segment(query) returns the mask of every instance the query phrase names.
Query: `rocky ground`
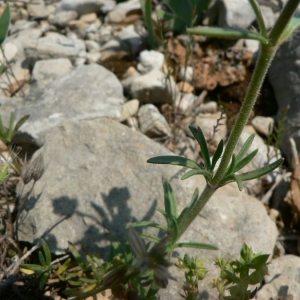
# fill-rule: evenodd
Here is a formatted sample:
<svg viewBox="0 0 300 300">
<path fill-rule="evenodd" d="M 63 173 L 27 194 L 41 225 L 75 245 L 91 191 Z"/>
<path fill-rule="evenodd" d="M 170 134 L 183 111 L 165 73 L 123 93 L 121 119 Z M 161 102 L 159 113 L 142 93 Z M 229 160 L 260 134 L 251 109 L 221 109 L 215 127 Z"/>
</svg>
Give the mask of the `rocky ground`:
<svg viewBox="0 0 300 300">
<path fill-rule="evenodd" d="M 11 2 L 12 18 L 8 37 L 4 45 L 1 60 L 5 63 L 6 71 L 0 78 L 0 93 L 1 115 L 6 125 L 12 110 L 18 119 L 29 113 L 30 117 L 14 140 L 22 163 L 25 151 L 28 159 L 42 151 L 47 166 L 44 175 L 36 184 L 32 195 L 25 204 L 19 227 L 19 242 L 35 244 L 41 237 L 45 238 L 53 253 L 57 255 L 65 254 L 70 240 L 83 253 L 100 253 L 105 257 L 109 244 L 108 236 L 118 239 L 126 237 L 125 226 L 135 220 L 161 220 L 155 210 L 163 205 L 162 176 L 170 180 L 181 208 L 189 201 L 195 187 L 204 188 L 204 179 L 194 177 L 186 181 L 179 180 L 182 169 L 168 166 L 147 165 L 146 160 L 152 156 L 175 153 L 196 160 L 200 160 L 197 145 L 188 129 L 189 124 L 201 127 L 213 153 L 220 139 L 226 140 L 244 96 L 259 46 L 243 39 L 233 43 L 194 37 L 193 41 L 185 34 L 166 33 L 162 44 L 156 51 L 150 50 L 139 0 L 132 0 L 118 3 L 114 0 L 86 0 L 68 1 L 27 0 Z M 214 252 L 192 250 L 190 254 L 204 256 L 211 271 L 199 287 L 200 293 L 199 299 L 216 299 L 216 292 L 209 288 L 209 282 L 218 272 L 212 261 L 218 255 L 231 259 L 238 257 L 241 245 L 245 242 L 257 252 L 270 253 L 272 257 L 269 273 L 255 299 L 293 299 L 299 299 L 300 287 L 298 280 L 300 269 L 299 246 L 299 221 L 300 205 L 297 158 L 289 141 L 291 136 L 299 148 L 299 67 L 297 61 L 299 54 L 299 34 L 283 45 L 274 61 L 248 125 L 242 135 L 238 149 L 252 132 L 258 133 L 251 150 L 260 149 L 247 171 L 265 165 L 281 155 L 277 143 L 286 159 L 285 170 L 277 170 L 263 178 L 247 183 L 242 194 L 234 184 L 220 188 L 182 239 L 187 240 L 193 239 L 218 245 L 221 250 Z M 244 28 L 255 27 L 254 16 L 247 1 L 225 1 L 213 1 L 203 19 L 204 24 Z M 9 200 L 10 210 L 14 208 L 18 174 L 12 174 L 7 191 L 0 189 L 1 218 L 5 220 L 5 203 Z M 279 1 L 260 1 L 268 29 L 273 25 L 283 4 Z M 178 293 L 182 280 L 178 274 L 179 282 L 171 282 L 161 299 L 179 298 Z M 4 257 L 2 244 L 0 277 L 3 282 L 7 276 L 8 260 Z M 10 155 L 2 144 L 1 152 L 4 157 Z M 161 1 L 152 1 L 156 8 Z M 62 299 L 57 294 L 50 299 Z M 6 292 L 0 285 L 0 294 Z"/>
</svg>

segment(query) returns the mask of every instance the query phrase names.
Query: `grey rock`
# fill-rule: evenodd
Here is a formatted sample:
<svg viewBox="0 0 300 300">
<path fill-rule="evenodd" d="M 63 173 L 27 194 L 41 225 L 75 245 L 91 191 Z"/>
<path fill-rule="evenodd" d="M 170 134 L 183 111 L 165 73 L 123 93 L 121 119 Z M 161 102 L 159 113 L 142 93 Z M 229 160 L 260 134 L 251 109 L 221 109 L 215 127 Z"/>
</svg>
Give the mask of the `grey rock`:
<svg viewBox="0 0 300 300">
<path fill-rule="evenodd" d="M 96 21 L 97 19 L 97 14 L 95 13 L 91 13 L 87 14 L 81 15 L 80 20 L 86 23 L 92 23 Z"/>
<path fill-rule="evenodd" d="M 144 48 L 146 40 L 146 32 L 141 31 L 139 28 L 133 25 L 129 25 L 122 29 L 119 34 L 119 38 L 124 46 L 123 47 L 123 48 L 127 48 L 130 53 L 134 56 L 135 56 Z"/>
<path fill-rule="evenodd" d="M 97 52 L 99 53 L 95 52 L 91 52 L 93 53 L 85 53 L 85 56 L 87 60 L 87 63 L 90 64 L 97 63 L 101 58 L 101 53 Z"/>
<path fill-rule="evenodd" d="M 18 52 L 18 49 L 16 45 L 10 42 L 7 42 L 2 46 L 3 50 L 3 52 L 2 51 L 0 53 L 0 59 L 1 63 L 10 63 L 16 60 Z M 5 55 L 5 59 L 7 60 L 4 60 L 4 57 Z M 4 56 L 3 55 L 3 54 L 4 51 Z"/>
<path fill-rule="evenodd" d="M 73 10 L 77 11 L 78 14 L 81 15 L 89 13 L 98 13 L 101 11 L 101 7 L 105 4 L 107 0 L 62 0 L 60 5 L 57 10 Z"/>
<path fill-rule="evenodd" d="M 146 74 L 154 69 L 162 69 L 164 61 L 164 55 L 160 52 L 153 50 L 144 50 L 140 53 L 139 58 L 139 62 L 137 66 L 138 71 L 142 74 Z"/>
<path fill-rule="evenodd" d="M 36 86 L 32 87 L 29 94 L 21 105 L 19 104 L 15 107 L 17 119 L 29 113 L 31 118 L 22 126 L 18 141 L 20 143 L 29 143 L 33 140 L 34 144 L 39 145 L 43 144 L 43 132 L 48 129 L 59 125 L 65 119 L 72 119 L 76 120 L 106 117 L 119 120 L 123 103 L 123 95 L 122 86 L 113 73 L 100 66 L 96 65 L 88 65 L 80 66 L 70 74 L 66 76 L 52 81 L 51 83 L 47 84 L 47 88 Z M 2 103 L 1 109 L 6 110 L 5 103 Z"/>
<path fill-rule="evenodd" d="M 100 47 L 98 43 L 92 40 L 86 40 L 85 42 L 84 40 L 86 48 L 88 52 L 98 52 L 100 51 Z"/>
<path fill-rule="evenodd" d="M 73 69 L 73 67 L 69 59 L 63 58 L 59 58 L 57 59 L 42 60 L 37 62 L 36 61 L 32 74 L 32 80 L 37 82 L 39 86 L 40 85 L 44 85 L 47 83 L 65 76 L 71 73 Z"/>
<path fill-rule="evenodd" d="M 133 99 L 124 103 L 121 114 L 120 121 L 121 122 L 123 122 L 131 117 L 133 117 L 137 115 L 139 107 L 139 102 L 137 99 Z"/>
<path fill-rule="evenodd" d="M 28 29 L 36 28 L 38 24 L 38 22 L 34 21 L 21 20 L 18 20 L 11 26 L 10 30 L 10 34 L 12 35 L 20 31 L 22 31 Z"/>
<path fill-rule="evenodd" d="M 110 40 L 102 46 L 100 50 L 101 54 L 101 60 L 105 60 L 112 56 L 116 55 L 117 53 L 121 51 L 122 47 L 121 42 L 119 39 L 112 39 Z"/>
<path fill-rule="evenodd" d="M 298 151 L 300 148 L 300 132 L 299 128 L 300 110 L 300 39 L 299 30 L 297 30 L 278 50 L 272 63 L 268 73 L 268 77 L 273 88 L 278 107 L 278 111 L 276 117 L 278 121 L 283 120 L 284 111 L 288 108 L 286 116 L 287 120 L 284 125 L 285 128 L 281 142 L 281 149 L 283 154 L 286 158 L 288 163 L 292 163 L 293 157 L 289 138 L 294 138 Z"/>
<path fill-rule="evenodd" d="M 139 0 L 129 0 L 129 1 L 118 3 L 114 9 L 108 13 L 107 17 L 106 18 L 108 23 L 110 23 L 114 24 L 123 22 L 127 15 L 128 14 L 131 12 L 142 9 L 141 8 L 141 6 Z"/>
<path fill-rule="evenodd" d="M 138 114 L 138 118 L 141 132 L 143 133 L 149 137 L 153 138 L 160 137 L 167 137 L 171 136 L 171 129 L 164 116 L 162 116 L 157 108 L 152 104 L 146 104 L 140 107 Z"/>
<path fill-rule="evenodd" d="M 207 11 L 205 12 L 205 16 L 203 22 L 204 25 L 212 25 L 216 24 L 220 27 L 227 27 L 243 29 L 247 29 L 256 18 L 252 8 L 248 0 L 212 0 L 209 4 Z"/>
<path fill-rule="evenodd" d="M 27 6 L 27 10 L 29 14 L 30 17 L 38 19 L 44 19 L 48 17 L 48 12 L 45 5 L 44 0 L 30 0 Z"/>
<path fill-rule="evenodd" d="M 199 111 L 200 113 L 209 114 L 213 114 L 217 113 L 217 111 L 218 107 L 217 102 L 213 101 L 210 101 L 206 103 L 202 103 L 200 106 Z"/>
<path fill-rule="evenodd" d="M 268 267 L 269 275 L 265 276 L 265 285 L 258 292 L 255 299 L 262 300 L 273 298 L 280 296 L 284 296 L 291 295 L 295 298 L 292 299 L 298 299 L 300 292 L 300 287 L 299 283 L 300 279 L 300 259 L 298 256 L 290 255 L 286 255 L 273 260 Z"/>
<path fill-rule="evenodd" d="M 270 117 L 259 116 L 255 116 L 252 120 L 251 123 L 256 131 L 261 134 L 262 134 L 267 137 L 268 136 L 272 133 L 274 126 L 274 119 Z"/>
<path fill-rule="evenodd" d="M 49 23 L 58 27 L 66 27 L 70 21 L 75 20 L 78 18 L 78 13 L 75 11 L 70 10 L 68 11 L 57 11 L 52 15 L 49 18 Z"/>
<path fill-rule="evenodd" d="M 162 222 L 162 216 L 155 211 L 158 207 L 163 208 L 164 197 L 161 180 L 162 176 L 170 180 L 181 211 L 187 204 L 195 188 L 203 189 L 206 181 L 200 176 L 184 181 L 179 180 L 182 168 L 173 166 L 149 165 L 145 160 L 158 155 L 173 155 L 170 151 L 144 136 L 112 120 L 102 119 L 77 121 L 67 120 L 45 133 L 44 159 L 48 166 L 41 180 L 36 183 L 34 195 L 28 200 L 21 216 L 20 240 L 32 242 L 43 236 L 54 253 L 65 253 L 69 240 L 83 253 L 96 253 L 102 257 L 108 251 L 110 241 L 117 239 L 125 240 L 127 236 L 126 225 L 135 220 L 150 220 Z M 180 241 L 198 241 L 216 244 L 220 247 L 220 251 L 212 251 L 185 249 L 179 253 L 187 252 L 192 255 L 200 255 L 206 260 L 206 264 L 211 270 L 206 281 L 201 283 L 200 290 L 206 289 L 212 298 L 215 294 L 209 287 L 209 281 L 218 272 L 213 263 L 214 258 L 220 255 L 227 259 L 235 259 L 239 257 L 240 248 L 245 241 L 255 252 L 272 253 L 277 237 L 277 230 L 275 225 L 268 217 L 265 209 L 260 202 L 248 195 L 240 193 L 234 186 L 230 185 L 217 191 Z M 178 282 L 171 282 L 167 290 L 168 296 L 178 300 L 178 292 L 181 288 L 182 277 Z"/>
<path fill-rule="evenodd" d="M 175 104 L 177 109 L 184 113 L 186 111 L 195 104 L 196 98 L 196 96 L 195 95 L 191 93 L 186 93 L 188 94 L 179 95 L 176 99 Z"/>
<path fill-rule="evenodd" d="M 69 58 L 73 63 L 79 54 L 79 50 L 76 43 L 70 39 L 64 36 L 57 33 L 51 33 L 44 37 L 40 38 L 36 41 L 28 41 L 24 46 L 24 52 L 26 56 L 30 60 L 32 64 L 39 60 L 43 60 L 57 58 Z M 84 48 L 85 46 L 83 42 Z"/>
<path fill-rule="evenodd" d="M 270 7 L 262 5 L 261 4 L 260 8 L 264 21 L 266 28 L 266 29 L 270 29 L 274 26 L 275 22 L 275 16 L 273 11 Z"/>
<path fill-rule="evenodd" d="M 179 90 L 173 78 L 172 77 L 166 78 L 166 76 L 161 70 L 155 69 L 150 72 L 141 76 L 134 78 L 131 85 L 130 89 L 132 97 L 137 99 L 144 103 L 172 103 L 177 97 L 179 93 Z"/>
</svg>

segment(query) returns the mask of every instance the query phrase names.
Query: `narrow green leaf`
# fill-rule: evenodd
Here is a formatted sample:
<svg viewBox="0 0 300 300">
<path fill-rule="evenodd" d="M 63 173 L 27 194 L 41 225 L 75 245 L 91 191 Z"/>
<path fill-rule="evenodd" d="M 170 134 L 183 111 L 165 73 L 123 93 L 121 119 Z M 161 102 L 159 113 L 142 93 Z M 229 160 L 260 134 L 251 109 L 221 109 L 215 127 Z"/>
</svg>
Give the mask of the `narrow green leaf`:
<svg viewBox="0 0 300 300">
<path fill-rule="evenodd" d="M 46 267 L 47 266 L 45 260 L 45 259 L 42 253 L 41 252 L 41 251 L 38 252 L 39 260 L 40 262 L 43 267 Z"/>
<path fill-rule="evenodd" d="M 217 162 L 220 158 L 223 152 L 223 145 L 224 143 L 222 139 L 219 143 L 217 148 L 214 154 L 212 159 L 212 163 L 211 170 L 213 171 Z"/>
<path fill-rule="evenodd" d="M 54 273 L 58 276 L 65 272 L 70 266 L 72 261 L 71 258 L 69 258 L 57 269 L 58 270 Z"/>
<path fill-rule="evenodd" d="M 0 77 L 2 75 L 5 69 L 5 66 L 3 62 L 0 66 Z"/>
<path fill-rule="evenodd" d="M 187 29 L 188 33 L 193 35 L 197 35 L 216 38 L 235 39 L 251 39 L 260 41 L 263 45 L 268 43 L 268 39 L 262 36 L 261 34 L 242 30 L 225 28 L 213 27 L 201 26 L 197 26 L 199 27 L 195 27 Z"/>
<path fill-rule="evenodd" d="M 159 164 L 167 164 L 183 166 L 189 168 L 193 169 L 197 169 L 202 168 L 201 165 L 192 160 L 185 158 L 186 157 L 174 156 L 167 155 L 165 156 L 159 156 L 151 158 L 147 160 L 148 163 Z"/>
<path fill-rule="evenodd" d="M 165 215 L 166 220 L 167 218 L 167 214 L 163 209 L 159 208 L 157 208 L 158 213 L 159 211 L 164 217 Z"/>
<path fill-rule="evenodd" d="M 254 133 L 250 135 L 242 147 L 239 152 L 236 156 L 236 161 L 238 162 L 242 159 L 243 159 L 247 152 L 251 146 L 255 137 L 255 134 Z"/>
<path fill-rule="evenodd" d="M 7 133 L 7 138 L 8 142 L 11 142 L 12 138 L 12 134 L 14 126 L 15 117 L 15 113 L 13 112 L 11 112 L 9 124 L 9 127 Z"/>
<path fill-rule="evenodd" d="M 229 166 L 225 174 L 225 176 L 232 174 L 233 171 L 236 163 L 236 158 L 234 154 L 233 154 L 230 165 Z"/>
<path fill-rule="evenodd" d="M 192 196 L 189 206 L 187 207 L 183 210 L 178 218 L 178 223 L 180 223 L 182 219 L 183 219 L 186 214 L 187 213 L 192 209 L 193 209 L 194 204 L 196 203 L 199 197 L 199 190 L 200 189 L 196 188 Z"/>
<path fill-rule="evenodd" d="M 183 248 L 181 247 L 193 248 L 209 250 L 219 250 L 218 246 L 212 244 L 196 242 L 184 242 L 180 243 L 176 243 L 175 245 L 175 248 Z"/>
<path fill-rule="evenodd" d="M 6 128 L 4 127 L 1 115 L 0 116 L 0 138 L 4 141 L 2 142 L 6 142 L 6 135 L 7 137 L 6 132 Z"/>
<path fill-rule="evenodd" d="M 152 0 L 143 0 L 145 1 L 144 8 L 144 17 L 146 25 L 148 32 L 148 38 L 150 46 L 153 49 L 155 49 L 157 45 L 155 33 L 154 23 L 152 17 Z M 141 0 L 140 1 L 141 3 Z"/>
<path fill-rule="evenodd" d="M 69 248 L 76 261 L 79 266 L 83 264 L 83 260 L 81 256 L 75 246 L 70 242 L 69 243 Z"/>
<path fill-rule="evenodd" d="M 158 243 L 159 243 L 160 240 L 161 239 L 156 236 L 151 235 L 147 234 L 142 234 L 141 237 L 151 242 Z"/>
<path fill-rule="evenodd" d="M 245 166 L 252 161 L 252 160 L 256 155 L 258 151 L 258 149 L 257 149 L 253 151 L 248 155 L 242 159 L 238 162 L 236 164 L 233 171 L 234 173 L 239 171 L 240 170 Z"/>
<path fill-rule="evenodd" d="M 171 225 L 170 227 L 172 239 L 172 243 L 173 243 L 178 239 L 178 235 L 179 233 L 177 219 L 173 216 L 172 218 L 171 216 L 170 222 L 171 220 L 170 225 Z"/>
<path fill-rule="evenodd" d="M 18 121 L 13 130 L 12 134 L 12 138 L 14 137 L 21 126 L 29 119 L 30 115 L 26 115 L 24 116 Z"/>
<path fill-rule="evenodd" d="M 206 168 L 209 169 L 211 168 L 211 164 L 210 159 L 209 152 L 205 138 L 203 133 L 200 127 L 196 128 L 192 126 L 189 126 L 189 128 L 200 146 L 201 150 L 201 153 L 205 162 Z"/>
<path fill-rule="evenodd" d="M 34 264 L 21 264 L 20 267 L 22 268 L 31 270 L 41 272 L 45 272 L 46 270 L 46 268 L 42 266 Z"/>
<path fill-rule="evenodd" d="M 285 40 L 289 38 L 294 31 L 299 28 L 300 24 L 300 18 L 298 15 L 297 17 L 293 17 L 290 22 L 281 35 L 279 41 L 278 40 L 278 45 L 282 44 Z"/>
<path fill-rule="evenodd" d="M 44 249 L 45 259 L 46 264 L 48 267 L 51 263 L 51 253 L 49 248 L 46 242 L 44 242 L 46 241 L 42 239 L 41 241 L 42 243 L 43 251 Z"/>
<path fill-rule="evenodd" d="M 233 174 L 233 178 L 236 182 L 240 191 L 243 189 L 243 183 L 240 177 L 240 175 Z"/>
<path fill-rule="evenodd" d="M 6 7 L 3 12 L 0 18 L 0 45 L 2 45 L 7 35 L 10 23 L 11 14 L 10 9 L 10 7 L 7 3 Z"/>
<path fill-rule="evenodd" d="M 175 197 L 174 193 L 170 184 L 167 180 L 163 179 L 164 197 L 165 210 L 169 218 L 173 217 L 177 218 L 178 215 L 176 198 Z"/>
<path fill-rule="evenodd" d="M 284 159 L 282 158 L 275 161 L 275 162 L 268 165 L 252 171 L 246 173 L 240 174 L 239 175 L 239 176 L 242 181 L 246 181 L 261 177 L 271 172 L 277 168 L 283 163 Z"/>
<path fill-rule="evenodd" d="M 49 272 L 48 274 L 47 272 L 43 274 L 40 280 L 39 285 L 39 289 L 42 290 L 43 290 L 44 287 L 47 282 L 49 277 Z"/>
<path fill-rule="evenodd" d="M 130 224 L 126 226 L 126 229 L 131 228 L 148 227 L 152 227 L 160 229 L 166 232 L 167 232 L 168 229 L 164 226 L 156 223 L 155 222 L 147 221 L 140 221 L 142 222 L 137 222 Z"/>
<path fill-rule="evenodd" d="M 80 281 L 81 281 L 85 283 L 91 284 L 96 283 L 97 283 L 97 280 L 95 279 L 93 279 L 82 277 L 81 276 Z"/>
<path fill-rule="evenodd" d="M 226 269 L 224 271 L 226 274 L 226 279 L 231 283 L 237 283 L 235 284 L 239 283 L 240 280 L 239 277 L 238 277 L 232 272 Z"/>
<path fill-rule="evenodd" d="M 208 171 L 203 169 L 192 169 L 194 170 L 190 170 L 184 174 L 181 178 L 181 180 L 184 180 L 192 176 L 197 175 L 202 175 L 208 179 L 208 180 L 212 178 L 212 176 L 211 172 Z"/>
<path fill-rule="evenodd" d="M 180 214 L 178 218 L 178 222 L 179 224 L 184 217 L 188 211 L 188 207 L 185 207 Z"/>
</svg>

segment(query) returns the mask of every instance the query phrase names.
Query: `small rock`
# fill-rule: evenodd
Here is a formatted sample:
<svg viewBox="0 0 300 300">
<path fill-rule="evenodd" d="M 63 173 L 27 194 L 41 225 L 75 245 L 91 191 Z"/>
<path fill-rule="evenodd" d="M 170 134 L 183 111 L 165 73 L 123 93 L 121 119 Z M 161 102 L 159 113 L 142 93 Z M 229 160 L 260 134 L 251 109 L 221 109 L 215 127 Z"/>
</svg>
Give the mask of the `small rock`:
<svg viewBox="0 0 300 300">
<path fill-rule="evenodd" d="M 11 14 L 11 22 L 14 23 L 19 20 L 27 20 L 29 17 L 28 11 L 26 9 L 22 8 L 17 8 L 19 9 L 12 9 Z"/>
<path fill-rule="evenodd" d="M 50 16 L 49 19 L 49 23 L 56 26 L 61 27 L 66 27 L 70 21 L 76 20 L 78 17 L 78 13 L 75 11 L 69 10 L 71 11 L 59 11 L 55 12 L 55 14 Z"/>
<path fill-rule="evenodd" d="M 132 129 L 132 130 L 137 131 L 139 127 L 138 125 L 138 121 L 136 117 L 129 117 L 126 121 L 126 125 Z"/>
<path fill-rule="evenodd" d="M 144 103 L 172 103 L 176 99 L 179 92 L 177 85 L 172 77 L 166 78 L 166 76 L 161 70 L 155 69 L 148 73 L 135 78 L 132 83 L 130 89 L 132 97 L 138 99 Z"/>
<path fill-rule="evenodd" d="M 132 25 L 127 25 L 119 34 L 119 38 L 124 46 L 124 48 L 129 49 L 126 51 L 128 51 L 134 56 L 136 56 L 144 47 L 145 42 L 146 38 L 145 32 L 141 32 L 136 26 Z"/>
<path fill-rule="evenodd" d="M 36 28 L 38 24 L 36 21 L 18 20 L 11 26 L 10 30 L 10 34 L 12 35 L 20 31 L 22 31 L 28 29 Z"/>
<path fill-rule="evenodd" d="M 261 134 L 262 134 L 267 137 L 272 133 L 274 126 L 274 119 L 270 117 L 259 116 L 255 116 L 257 117 L 254 117 L 251 123 L 256 131 Z"/>
<path fill-rule="evenodd" d="M 121 114 L 120 121 L 121 122 L 123 122 L 129 118 L 132 117 L 136 116 L 138 112 L 139 106 L 139 100 L 135 99 L 128 101 L 124 103 Z"/>
<path fill-rule="evenodd" d="M 177 84 L 177 85 L 181 92 L 186 93 L 192 93 L 194 90 L 194 88 L 190 83 L 182 81 Z"/>
<path fill-rule="evenodd" d="M 206 103 L 202 103 L 199 110 L 200 113 L 209 114 L 213 114 L 217 113 L 217 111 L 218 107 L 217 102 L 213 101 L 210 101 Z"/>
<path fill-rule="evenodd" d="M 255 19 L 256 17 L 251 5 L 248 0 L 223 0 L 217 2 L 218 8 L 218 23 L 217 21 L 219 27 L 227 27 L 232 28 L 247 29 Z"/>
<path fill-rule="evenodd" d="M 82 15 L 90 13 L 98 13 L 101 11 L 101 7 L 108 1 L 106 0 L 62 0 L 60 5 L 57 10 L 75 10 L 80 15 Z"/>
<path fill-rule="evenodd" d="M 100 51 L 100 47 L 98 43 L 92 40 L 85 40 L 84 43 L 85 41 L 85 45 L 88 52 L 98 52 Z"/>
<path fill-rule="evenodd" d="M 195 95 L 191 93 L 187 93 L 187 94 L 180 95 L 176 98 L 175 105 L 181 112 L 184 112 L 193 105 L 194 105 L 196 98 L 196 96 Z"/>
<path fill-rule="evenodd" d="M 85 52 L 85 56 L 89 65 L 90 64 L 96 63 L 100 60 L 101 56 L 101 53 L 97 52 Z"/>
<path fill-rule="evenodd" d="M 122 49 L 120 40 L 118 39 L 114 39 L 110 40 L 102 46 L 100 50 L 101 54 L 101 60 L 103 61 L 109 58 L 109 57 L 117 55 L 121 50 Z"/>
<path fill-rule="evenodd" d="M 192 83 L 193 79 L 193 75 L 194 71 L 193 72 L 193 67 L 189 66 L 188 65 L 185 69 L 185 67 L 181 67 L 180 72 L 180 76 L 181 80 L 191 83 Z"/>
<path fill-rule="evenodd" d="M 42 60 L 35 63 L 32 75 L 32 80 L 34 80 L 38 82 L 38 84 L 44 84 L 48 81 L 51 81 L 67 75 L 68 74 L 70 74 L 73 68 L 71 63 L 69 59 L 63 58 L 59 58 L 57 59 Z"/>
<path fill-rule="evenodd" d="M 48 17 L 48 12 L 46 8 L 45 4 L 43 0 L 30 0 L 27 6 L 27 10 L 29 14 L 30 17 L 37 19 L 44 19 Z"/>
<path fill-rule="evenodd" d="M 260 43 L 259 41 L 255 40 L 245 39 L 244 43 L 248 50 L 252 52 L 253 53 L 257 53 L 259 51 Z"/>
<path fill-rule="evenodd" d="M 4 55 L 5 55 L 6 62 L 9 63 L 16 60 L 18 52 L 18 49 L 16 45 L 10 42 L 6 42 L 3 46 Z M 3 58 L 3 53 L 1 50 L 0 53 L 0 61 L 5 63 L 4 56 Z"/>
<path fill-rule="evenodd" d="M 149 72 L 154 69 L 161 69 L 163 65 L 164 61 L 164 55 L 161 53 L 157 51 L 153 50 L 147 51 L 149 50 L 145 50 L 141 52 L 139 56 L 139 62 L 137 66 L 138 71 L 143 74 L 145 74 Z"/>
<path fill-rule="evenodd" d="M 81 15 L 80 20 L 84 22 L 85 23 L 91 23 L 95 22 L 98 18 L 97 19 L 97 14 L 95 13 L 91 13 L 87 14 Z"/>
<path fill-rule="evenodd" d="M 24 52 L 27 58 L 30 60 L 33 65 L 36 61 L 41 60 L 57 58 L 69 58 L 73 63 L 76 59 L 79 53 L 78 49 L 76 49 L 73 43 L 64 36 L 61 37 L 68 40 L 68 44 L 60 43 L 59 39 L 58 41 L 49 36 L 41 38 L 36 42 L 32 41 L 27 42 L 24 47 Z"/>
<path fill-rule="evenodd" d="M 139 0 L 129 0 L 129 1 L 118 3 L 114 9 L 108 13 L 107 17 L 107 22 L 110 23 L 115 24 L 124 22 L 125 19 L 127 15 L 137 10 L 141 10 L 141 6 Z"/>
<path fill-rule="evenodd" d="M 146 104 L 140 107 L 138 114 L 138 118 L 141 132 L 151 138 L 160 137 L 167 137 L 171 136 L 171 129 L 168 124 L 164 116 L 162 116 L 157 108 L 152 104 Z"/>
</svg>

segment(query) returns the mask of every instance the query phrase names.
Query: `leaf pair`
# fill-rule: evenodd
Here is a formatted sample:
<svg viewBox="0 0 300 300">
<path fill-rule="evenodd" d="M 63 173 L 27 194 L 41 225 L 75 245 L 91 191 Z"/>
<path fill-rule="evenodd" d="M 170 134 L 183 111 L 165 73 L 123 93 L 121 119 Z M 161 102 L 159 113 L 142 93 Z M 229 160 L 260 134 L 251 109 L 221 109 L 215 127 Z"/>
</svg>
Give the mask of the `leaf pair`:
<svg viewBox="0 0 300 300">
<path fill-rule="evenodd" d="M 166 219 L 167 227 L 154 222 L 144 221 L 131 224 L 127 227 L 152 227 L 160 229 L 166 233 L 171 238 L 169 244 L 169 252 L 176 248 L 186 247 L 202 249 L 211 250 L 218 250 L 217 246 L 205 243 L 195 242 L 186 242 L 176 243 L 179 237 L 178 225 L 180 221 L 193 207 L 194 203 L 198 200 L 199 194 L 198 188 L 194 193 L 190 205 L 183 210 L 180 215 L 178 215 L 177 202 L 172 188 L 169 182 L 165 179 L 163 180 L 164 194 L 164 200 L 165 210 L 159 208 L 158 210 Z M 144 234 L 141 236 L 153 242 L 159 243 L 160 239 L 158 237 Z"/>
<path fill-rule="evenodd" d="M 241 191 L 243 187 L 243 181 L 246 181 L 258 178 L 267 174 L 271 172 L 281 165 L 283 161 L 283 157 L 279 159 L 273 163 L 246 173 L 238 174 L 236 173 L 239 171 L 252 161 L 259 149 L 257 149 L 248 154 L 247 153 L 252 144 L 253 140 L 254 140 L 255 134 L 251 134 L 237 155 L 233 155 L 231 162 L 227 169 L 225 174 L 221 181 L 220 180 L 219 187 L 235 181 Z"/>
<path fill-rule="evenodd" d="M 2 118 L 0 114 L 0 140 L 4 142 L 6 144 L 8 144 L 12 142 L 12 140 L 21 126 L 28 120 L 29 116 L 30 115 L 26 115 L 23 117 L 14 125 L 15 119 L 15 113 L 11 112 L 8 129 L 3 124 Z"/>
<path fill-rule="evenodd" d="M 23 273 L 28 274 L 33 274 L 35 273 L 41 276 L 39 284 L 39 288 L 41 291 L 44 287 L 51 273 L 54 268 L 55 267 L 51 265 L 51 253 L 49 248 L 47 244 L 44 240 L 41 240 L 43 250 L 44 254 L 40 251 L 38 252 L 39 262 L 40 260 L 40 265 L 36 264 L 24 264 L 20 265 L 20 269 Z"/>
<path fill-rule="evenodd" d="M 220 141 L 215 153 L 214 154 L 212 160 L 210 158 L 208 147 L 203 133 L 200 127 L 196 128 L 190 125 L 190 130 L 197 141 L 201 149 L 201 152 L 205 165 L 203 166 L 192 160 L 179 156 L 159 156 L 151 158 L 146 162 L 157 164 L 168 164 L 182 166 L 191 169 L 191 170 L 184 174 L 181 179 L 183 180 L 195 175 L 203 175 L 208 182 L 210 182 L 213 176 L 213 171 L 215 167 L 223 152 L 223 140 Z"/>
</svg>

